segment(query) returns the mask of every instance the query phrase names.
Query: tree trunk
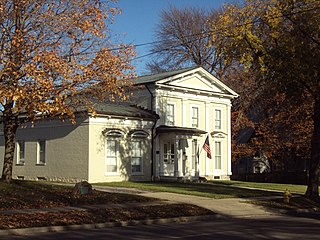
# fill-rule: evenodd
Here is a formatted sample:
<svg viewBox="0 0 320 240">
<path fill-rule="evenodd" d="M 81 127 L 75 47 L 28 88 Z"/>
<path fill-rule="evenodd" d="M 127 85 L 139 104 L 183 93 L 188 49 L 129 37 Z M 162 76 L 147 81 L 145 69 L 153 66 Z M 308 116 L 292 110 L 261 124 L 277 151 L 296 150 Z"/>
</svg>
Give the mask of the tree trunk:
<svg viewBox="0 0 320 240">
<path fill-rule="evenodd" d="M 12 113 L 11 108 L 4 110 L 3 119 L 4 130 L 5 144 L 5 151 L 3 168 L 2 175 L 2 180 L 8 183 L 10 183 L 12 179 L 12 173 L 14 156 L 15 144 L 15 139 L 17 127 L 18 125 L 16 120 Z"/>
<path fill-rule="evenodd" d="M 313 134 L 311 140 L 311 158 L 309 168 L 309 175 L 307 191 L 306 190 L 305 197 L 306 197 L 314 201 L 319 202 L 320 202 L 319 193 L 319 186 L 320 168 L 319 170 L 320 164 L 320 96 L 315 99 L 314 104 L 314 108 L 313 125 L 314 129 L 313 130 Z"/>
</svg>

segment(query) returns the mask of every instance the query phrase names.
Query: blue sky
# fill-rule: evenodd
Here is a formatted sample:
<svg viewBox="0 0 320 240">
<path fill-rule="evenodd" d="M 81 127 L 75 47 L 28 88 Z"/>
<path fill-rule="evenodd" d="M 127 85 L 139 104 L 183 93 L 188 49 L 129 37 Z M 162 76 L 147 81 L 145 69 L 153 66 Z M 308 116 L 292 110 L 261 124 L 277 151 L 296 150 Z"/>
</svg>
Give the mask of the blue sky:
<svg viewBox="0 0 320 240">
<path fill-rule="evenodd" d="M 118 0 L 117 6 L 122 10 L 122 14 L 115 17 L 115 22 L 111 27 L 112 31 L 115 35 L 119 34 L 119 38 L 123 40 L 124 43 L 141 44 L 156 41 L 154 34 L 156 27 L 160 20 L 160 12 L 167 9 L 171 6 L 175 6 L 179 8 L 190 7 L 198 7 L 206 9 L 219 8 L 224 3 L 230 2 L 230 0 Z M 147 71 L 143 68 L 148 60 L 147 56 L 135 61 L 135 65 L 137 66 L 136 71 L 140 75 Z M 138 56 L 142 56 L 149 53 L 149 45 L 142 47 L 137 47 Z"/>
</svg>

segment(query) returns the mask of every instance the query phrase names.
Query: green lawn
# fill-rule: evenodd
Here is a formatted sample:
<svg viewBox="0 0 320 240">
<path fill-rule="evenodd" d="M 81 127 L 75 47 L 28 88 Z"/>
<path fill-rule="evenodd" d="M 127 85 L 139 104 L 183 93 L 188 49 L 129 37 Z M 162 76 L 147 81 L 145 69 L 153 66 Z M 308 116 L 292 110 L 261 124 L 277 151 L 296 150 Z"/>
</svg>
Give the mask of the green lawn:
<svg viewBox="0 0 320 240">
<path fill-rule="evenodd" d="M 96 185 L 100 185 L 118 187 L 135 188 L 143 190 L 153 191 L 168 192 L 200 196 L 214 198 L 232 198 L 236 197 L 245 198 L 252 197 L 267 196 L 282 195 L 282 193 L 278 194 L 273 192 L 256 189 L 247 189 L 241 188 L 227 184 L 223 182 L 217 182 L 218 184 L 191 183 L 165 182 L 113 182 L 111 183 L 100 183 Z"/>
<path fill-rule="evenodd" d="M 273 190 L 283 192 L 287 189 L 288 190 L 293 193 L 295 193 L 304 194 L 306 190 L 307 187 L 304 185 L 285 184 L 273 183 L 267 183 L 253 182 L 233 181 L 212 181 L 212 183 L 219 185 L 233 186 L 238 187 L 236 186 L 253 188 L 264 189 Z"/>
</svg>

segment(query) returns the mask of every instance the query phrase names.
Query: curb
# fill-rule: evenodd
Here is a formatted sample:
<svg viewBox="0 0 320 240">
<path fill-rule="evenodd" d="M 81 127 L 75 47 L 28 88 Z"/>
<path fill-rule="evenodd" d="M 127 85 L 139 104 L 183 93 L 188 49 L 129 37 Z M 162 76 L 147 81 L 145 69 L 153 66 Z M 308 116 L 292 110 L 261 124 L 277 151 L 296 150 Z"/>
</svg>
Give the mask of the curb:
<svg viewBox="0 0 320 240">
<path fill-rule="evenodd" d="M 157 219 L 135 220 L 115 222 L 110 222 L 91 224 L 74 225 L 58 226 L 35 227 L 14 229 L 0 230 L 0 237 L 14 235 L 29 235 L 38 233 L 57 232 L 69 231 L 80 230 L 85 230 L 106 228 L 113 227 L 121 227 L 141 225 L 149 225 L 158 224 L 175 223 L 173 222 L 180 223 L 187 222 L 204 221 L 208 221 L 216 219 L 225 219 L 228 217 L 218 214 L 213 215 L 193 216 L 189 217 L 185 217 L 165 218 Z"/>
</svg>

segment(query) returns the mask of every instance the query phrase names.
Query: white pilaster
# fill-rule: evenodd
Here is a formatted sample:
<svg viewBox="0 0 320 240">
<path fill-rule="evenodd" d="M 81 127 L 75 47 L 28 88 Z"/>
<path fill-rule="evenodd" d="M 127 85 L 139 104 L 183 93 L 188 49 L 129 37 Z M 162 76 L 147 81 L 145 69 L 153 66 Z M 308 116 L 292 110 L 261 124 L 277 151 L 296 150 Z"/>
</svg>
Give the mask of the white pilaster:
<svg viewBox="0 0 320 240">
<path fill-rule="evenodd" d="M 205 129 L 208 133 L 210 130 L 210 104 L 209 102 L 205 102 Z"/>
<path fill-rule="evenodd" d="M 229 176 L 232 175 L 231 164 L 231 105 L 227 105 L 227 130 L 227 148 L 228 148 L 227 155 L 227 173 Z"/>
<path fill-rule="evenodd" d="M 206 120 L 205 129 L 209 134 L 210 132 L 210 104 L 209 102 L 205 102 L 205 110 Z M 210 170 L 210 159 L 208 159 L 206 153 L 205 156 L 205 163 L 204 161 L 205 169 L 205 175 L 210 175 L 210 172 L 213 172 L 213 169 Z M 209 138 L 209 143 L 211 144 L 210 137 Z M 213 148 L 212 147 L 212 145 L 210 144 L 210 148 Z M 211 150 L 212 153 L 212 149 Z"/>
<path fill-rule="evenodd" d="M 187 113 L 187 101 L 188 100 L 184 99 L 182 101 L 182 114 L 181 112 L 182 116 L 182 125 L 183 127 L 187 127 L 187 116 L 188 118 Z"/>
<path fill-rule="evenodd" d="M 154 176 L 156 177 L 160 177 L 160 173 L 163 173 L 163 160 L 161 163 L 160 159 L 161 149 L 160 145 L 159 136 L 157 136 L 155 140 L 154 149 L 154 161 L 155 159 L 154 165 L 155 173 L 154 171 Z"/>
<path fill-rule="evenodd" d="M 179 177 L 180 175 L 179 162 L 181 162 L 180 158 L 180 154 L 178 153 L 180 152 L 179 147 L 179 139 L 176 138 L 175 143 L 175 154 L 174 169 L 174 175 L 175 177 Z"/>
</svg>

